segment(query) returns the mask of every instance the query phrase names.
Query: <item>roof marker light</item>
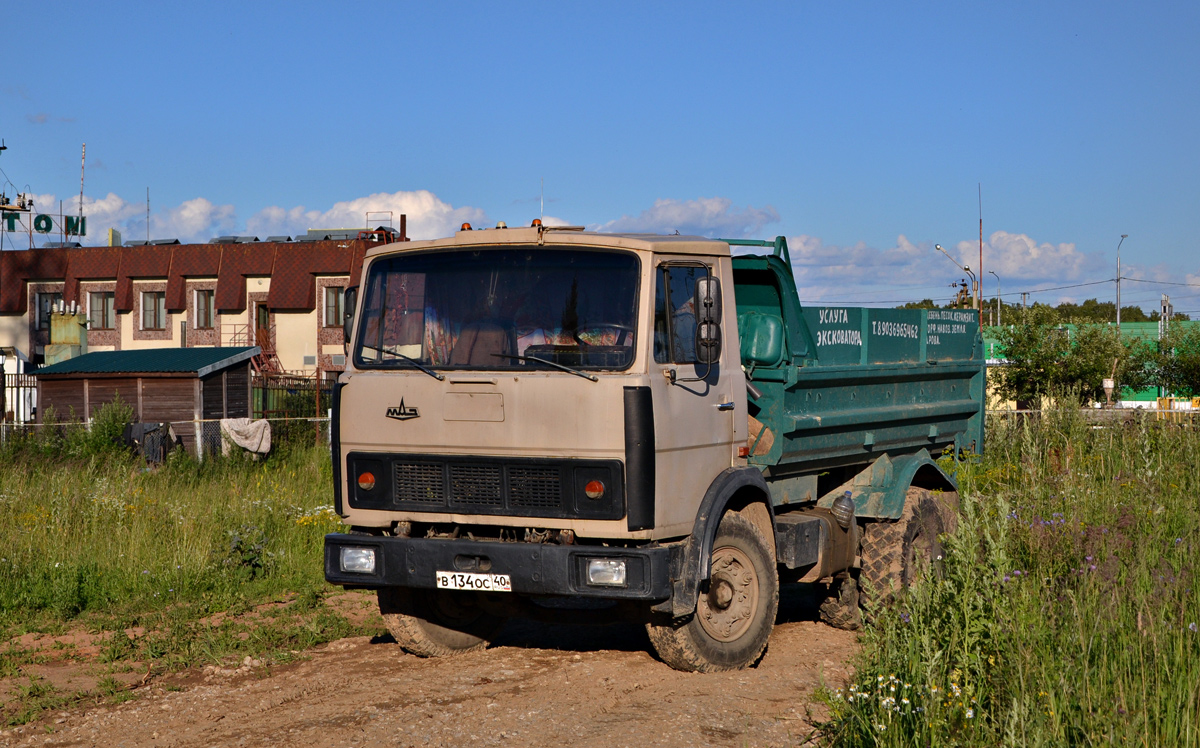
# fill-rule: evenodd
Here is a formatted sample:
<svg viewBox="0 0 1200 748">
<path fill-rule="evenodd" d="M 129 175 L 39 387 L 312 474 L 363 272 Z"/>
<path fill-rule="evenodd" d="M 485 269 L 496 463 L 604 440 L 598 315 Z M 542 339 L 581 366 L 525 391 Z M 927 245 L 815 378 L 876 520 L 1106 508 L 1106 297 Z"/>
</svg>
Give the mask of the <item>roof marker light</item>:
<svg viewBox="0 0 1200 748">
<path fill-rule="evenodd" d="M 470 223 L 465 222 L 461 225 L 460 230 L 463 231 L 468 231 L 472 230 L 472 227 Z"/>
<path fill-rule="evenodd" d="M 503 221 L 499 221 L 496 226 L 497 229 L 506 229 L 507 227 L 506 223 Z"/>
<path fill-rule="evenodd" d="M 531 227 L 541 227 L 542 225 L 542 220 L 539 218 L 535 218 L 531 223 Z"/>
</svg>

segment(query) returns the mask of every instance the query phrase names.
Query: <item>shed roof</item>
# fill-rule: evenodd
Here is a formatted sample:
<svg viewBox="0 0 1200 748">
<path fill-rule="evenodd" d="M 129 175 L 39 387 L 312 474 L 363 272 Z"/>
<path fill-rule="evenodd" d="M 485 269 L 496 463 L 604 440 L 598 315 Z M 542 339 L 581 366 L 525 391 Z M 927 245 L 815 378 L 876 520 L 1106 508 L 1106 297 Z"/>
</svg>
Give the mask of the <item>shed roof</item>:
<svg viewBox="0 0 1200 748">
<path fill-rule="evenodd" d="M 199 377 L 248 360 L 261 351 L 258 347 L 205 347 L 201 348 L 164 348 L 111 351 L 90 353 L 39 369 L 34 374 L 39 377 L 43 376 L 77 374 L 150 373 L 193 373 Z"/>
</svg>

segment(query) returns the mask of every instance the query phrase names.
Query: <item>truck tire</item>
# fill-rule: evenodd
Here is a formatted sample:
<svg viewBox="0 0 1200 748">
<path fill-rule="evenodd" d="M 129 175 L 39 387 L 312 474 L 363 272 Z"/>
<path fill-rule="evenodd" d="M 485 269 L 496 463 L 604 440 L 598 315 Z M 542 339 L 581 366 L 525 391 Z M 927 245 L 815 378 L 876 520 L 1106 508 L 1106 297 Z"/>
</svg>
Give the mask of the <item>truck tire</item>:
<svg viewBox="0 0 1200 748">
<path fill-rule="evenodd" d="M 380 613 L 389 632 L 404 650 L 421 657 L 439 657 L 485 649 L 503 625 L 504 619 L 484 612 L 477 604 L 473 593 L 397 588 L 383 588 L 377 592 Z"/>
<path fill-rule="evenodd" d="M 861 549 L 862 565 L 859 578 L 867 584 L 860 584 L 859 599 L 869 621 L 873 609 L 891 604 L 895 600 L 896 593 L 906 589 L 930 571 L 936 573 L 944 551 L 939 536 L 947 530 L 944 512 L 939 503 L 927 489 L 911 487 L 907 491 L 903 513 L 899 519 L 867 522 L 863 531 Z"/>
<path fill-rule="evenodd" d="M 822 622 L 839 629 L 850 631 L 856 631 L 861 628 L 862 620 L 859 595 L 859 586 L 856 578 L 849 572 L 842 572 L 833 579 L 829 594 L 819 607 L 819 617 Z"/>
<path fill-rule="evenodd" d="M 778 609 L 779 585 L 773 550 L 756 526 L 741 514 L 730 512 L 722 518 L 713 544 L 711 578 L 706 589 L 700 590 L 696 611 L 690 616 L 667 623 L 649 622 L 646 629 L 654 649 L 665 663 L 678 670 L 709 673 L 744 668 L 757 662 L 765 651 Z"/>
</svg>

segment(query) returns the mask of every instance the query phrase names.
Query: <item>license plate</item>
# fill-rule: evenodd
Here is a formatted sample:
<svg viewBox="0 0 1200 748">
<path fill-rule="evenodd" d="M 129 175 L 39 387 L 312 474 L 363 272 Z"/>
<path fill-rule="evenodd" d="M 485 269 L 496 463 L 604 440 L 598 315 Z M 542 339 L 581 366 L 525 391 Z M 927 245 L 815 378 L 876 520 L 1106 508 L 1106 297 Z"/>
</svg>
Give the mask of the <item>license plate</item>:
<svg viewBox="0 0 1200 748">
<path fill-rule="evenodd" d="M 436 587 L 440 589 L 467 590 L 489 592 L 512 592 L 510 575 L 502 574 L 487 574 L 438 571 L 436 575 Z"/>
</svg>

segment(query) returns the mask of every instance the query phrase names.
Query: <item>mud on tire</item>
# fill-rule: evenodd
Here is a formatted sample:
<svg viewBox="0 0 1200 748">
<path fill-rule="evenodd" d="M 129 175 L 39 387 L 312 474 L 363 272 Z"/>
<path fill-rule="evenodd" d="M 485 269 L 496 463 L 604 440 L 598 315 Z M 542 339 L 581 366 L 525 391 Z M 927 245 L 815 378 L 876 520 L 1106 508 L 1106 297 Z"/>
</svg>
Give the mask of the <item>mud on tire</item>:
<svg viewBox="0 0 1200 748">
<path fill-rule="evenodd" d="M 503 625 L 504 619 L 485 612 L 478 606 L 475 593 L 401 588 L 383 588 L 377 593 L 380 612 L 388 631 L 407 652 L 423 657 L 442 657 L 486 648 Z"/>
<path fill-rule="evenodd" d="M 649 622 L 646 627 L 650 640 L 661 659 L 675 669 L 708 673 L 744 668 L 757 662 L 765 651 L 778 609 L 779 585 L 773 549 L 754 524 L 740 514 L 728 513 L 722 519 L 713 545 L 711 578 L 707 586 L 700 590 L 696 612 L 688 617 L 669 622 Z"/>
<path fill-rule="evenodd" d="M 859 600 L 868 620 L 873 610 L 893 603 L 897 593 L 907 588 L 927 573 L 939 574 L 943 549 L 939 535 L 956 528 L 957 493 L 943 493 L 936 496 L 926 489 L 911 487 L 907 491 L 903 513 L 899 519 L 867 522 L 862 532 Z"/>
</svg>

